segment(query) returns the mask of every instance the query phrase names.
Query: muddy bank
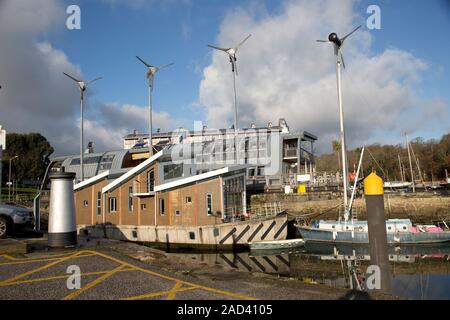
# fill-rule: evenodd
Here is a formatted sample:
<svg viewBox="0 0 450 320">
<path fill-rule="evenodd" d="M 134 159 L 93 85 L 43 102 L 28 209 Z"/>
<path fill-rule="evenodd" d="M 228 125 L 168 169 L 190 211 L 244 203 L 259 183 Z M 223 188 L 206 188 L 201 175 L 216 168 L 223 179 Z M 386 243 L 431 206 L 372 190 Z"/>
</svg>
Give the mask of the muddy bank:
<svg viewBox="0 0 450 320">
<path fill-rule="evenodd" d="M 437 196 L 429 194 L 407 194 L 403 195 L 385 195 L 385 210 L 387 218 L 409 218 L 419 222 L 425 221 L 438 220 L 445 218 L 450 218 L 450 197 L 441 196 Z M 320 218 L 330 219 L 334 219 L 338 217 L 342 203 L 342 199 L 338 193 L 322 193 L 318 194 L 305 195 L 297 194 L 265 194 L 255 195 L 251 197 L 251 202 L 252 206 L 260 206 L 270 202 L 280 202 L 282 208 L 288 211 L 288 213 L 295 216 L 314 213 L 321 214 Z M 354 207 L 354 211 L 359 219 L 366 218 L 365 200 L 360 197 L 355 200 Z"/>
</svg>

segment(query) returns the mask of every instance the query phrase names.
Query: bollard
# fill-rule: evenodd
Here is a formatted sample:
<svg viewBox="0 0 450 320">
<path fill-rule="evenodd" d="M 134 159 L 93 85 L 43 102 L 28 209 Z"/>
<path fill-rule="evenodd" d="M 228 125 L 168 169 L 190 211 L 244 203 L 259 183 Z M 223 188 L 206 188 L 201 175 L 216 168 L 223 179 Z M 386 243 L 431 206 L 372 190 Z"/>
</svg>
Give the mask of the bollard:
<svg viewBox="0 0 450 320">
<path fill-rule="evenodd" d="M 75 246 L 77 242 L 76 216 L 75 211 L 73 187 L 73 181 L 75 178 L 75 173 L 62 171 L 50 174 L 49 178 L 51 181 L 50 208 L 48 227 L 48 243 L 49 247 L 60 247 Z"/>
<path fill-rule="evenodd" d="M 384 197 L 383 180 L 373 172 L 368 177 L 364 179 L 364 190 L 366 205 L 367 218 L 368 222 L 369 244 L 371 264 L 380 267 L 380 290 L 387 293 L 391 291 L 391 284 L 390 269 L 388 255 L 388 247 L 385 216 L 384 207 Z"/>
</svg>

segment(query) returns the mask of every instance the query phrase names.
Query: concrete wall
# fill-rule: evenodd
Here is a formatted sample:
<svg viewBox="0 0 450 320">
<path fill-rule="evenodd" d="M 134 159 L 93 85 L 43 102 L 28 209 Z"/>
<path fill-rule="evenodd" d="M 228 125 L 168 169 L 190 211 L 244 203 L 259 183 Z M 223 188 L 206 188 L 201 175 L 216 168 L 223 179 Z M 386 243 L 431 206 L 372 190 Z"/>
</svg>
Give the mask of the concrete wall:
<svg viewBox="0 0 450 320">
<path fill-rule="evenodd" d="M 388 217 L 393 218 L 409 218 L 414 220 L 414 222 L 430 222 L 430 219 L 438 219 L 450 216 L 450 197 L 434 196 L 430 193 L 426 194 L 420 194 L 390 195 L 385 194 L 385 212 Z M 301 194 L 269 194 L 251 195 L 251 206 L 256 206 L 261 205 L 267 202 L 280 202 L 282 209 L 287 210 L 289 214 L 295 215 L 298 214 L 325 213 L 320 219 L 336 219 L 338 212 L 338 207 L 342 202 L 342 197 L 339 193 L 329 192 L 317 192 L 319 193 Z M 359 219 L 365 219 L 365 199 L 359 198 L 354 201 L 354 209 L 358 215 Z"/>
<path fill-rule="evenodd" d="M 271 218 L 259 219 L 205 226 L 142 226 L 120 225 L 95 225 L 93 226 L 79 225 L 78 230 L 87 230 L 92 236 L 99 237 L 103 237 L 106 232 L 106 237 L 118 240 L 122 240 L 168 244 L 180 244 L 193 246 L 199 246 L 204 245 L 218 247 L 231 247 L 235 245 L 247 245 L 249 241 L 276 240 L 286 239 L 287 233 L 287 215 Z"/>
</svg>

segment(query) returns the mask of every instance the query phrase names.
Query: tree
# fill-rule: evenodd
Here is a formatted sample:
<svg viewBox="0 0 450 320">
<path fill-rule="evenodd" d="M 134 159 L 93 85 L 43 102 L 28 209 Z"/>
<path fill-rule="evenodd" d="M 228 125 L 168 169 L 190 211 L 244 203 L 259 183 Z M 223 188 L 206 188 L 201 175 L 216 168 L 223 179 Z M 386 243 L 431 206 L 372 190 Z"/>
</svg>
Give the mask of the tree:
<svg viewBox="0 0 450 320">
<path fill-rule="evenodd" d="M 387 181 L 402 180 L 402 175 L 399 164 L 399 156 L 405 172 L 407 181 L 411 181 L 408 157 L 408 152 L 404 144 L 392 145 L 387 145 L 374 144 L 367 146 L 363 161 L 364 173 L 366 177 L 372 170 L 376 170 L 380 176 Z M 445 170 L 450 171 L 450 132 L 439 139 L 425 140 L 419 137 L 411 140 L 411 146 L 417 159 L 417 162 L 420 166 L 421 173 L 425 181 L 434 180 L 443 180 L 445 177 Z M 333 153 L 316 157 L 316 164 L 318 172 L 332 172 L 337 170 L 337 163 L 341 168 L 341 160 L 339 155 L 341 144 L 335 140 L 331 142 Z M 351 164 L 358 162 L 361 150 L 358 148 L 347 152 L 348 160 Z M 417 181 L 419 178 L 418 169 L 414 158 L 412 161 L 413 170 Z M 338 162 L 335 161 L 336 153 L 338 154 Z"/>
<path fill-rule="evenodd" d="M 341 168 L 341 159 L 340 154 L 341 148 L 341 144 L 340 142 L 336 140 L 332 140 L 332 147 L 333 151 L 337 154 L 338 160 L 338 169 L 340 172 Z"/>
<path fill-rule="evenodd" d="M 13 156 L 18 156 L 18 158 L 12 161 L 11 164 L 12 179 L 17 180 L 22 183 L 27 180 L 36 181 L 43 178 L 46 168 L 50 162 L 49 156 L 55 151 L 45 137 L 38 133 L 21 134 L 17 133 L 8 133 L 6 139 L 6 149 L 3 154 L 3 181 L 7 181 L 8 177 L 9 161 Z"/>
</svg>

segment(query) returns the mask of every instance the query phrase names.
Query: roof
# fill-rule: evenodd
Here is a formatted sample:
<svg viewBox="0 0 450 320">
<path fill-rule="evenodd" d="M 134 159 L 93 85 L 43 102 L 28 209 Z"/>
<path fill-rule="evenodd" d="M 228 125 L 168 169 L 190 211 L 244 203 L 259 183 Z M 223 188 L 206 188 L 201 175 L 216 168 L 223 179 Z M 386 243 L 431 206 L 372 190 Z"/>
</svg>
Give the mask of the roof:
<svg viewBox="0 0 450 320">
<path fill-rule="evenodd" d="M 137 174 L 138 174 L 144 170 L 151 164 L 160 157 L 163 153 L 161 150 L 160 152 L 159 152 L 143 162 L 137 166 L 131 169 L 127 172 L 116 179 L 102 189 L 102 193 L 105 193 L 112 190 L 116 188 L 123 183 L 127 181 Z"/>
<path fill-rule="evenodd" d="M 110 171 L 108 170 L 99 174 L 84 181 L 74 185 L 74 191 L 76 191 L 83 188 L 95 183 L 109 176 Z"/>
<path fill-rule="evenodd" d="M 130 150 L 117 150 L 115 151 L 111 151 L 99 153 L 89 153 L 83 155 L 84 165 L 84 177 L 89 178 L 93 177 L 108 170 L 113 171 L 121 169 L 125 158 Z M 52 159 L 52 162 L 61 162 L 61 166 L 64 166 L 66 172 L 75 172 L 78 180 L 81 178 L 80 154 L 75 155 L 60 157 L 56 157 Z"/>
<path fill-rule="evenodd" d="M 220 169 L 197 175 L 185 178 L 159 185 L 154 187 L 154 192 L 162 191 L 173 188 L 207 179 L 213 178 L 218 176 L 236 171 L 248 167 L 245 165 L 239 165 L 241 166 L 225 167 Z"/>
<path fill-rule="evenodd" d="M 122 169 L 108 170 L 103 172 L 95 176 L 85 180 L 84 181 L 74 185 L 74 191 L 76 191 L 82 189 L 98 182 L 104 179 L 113 179 L 117 178 L 121 176 L 130 170 L 132 169 L 130 168 L 120 168 Z"/>
</svg>

